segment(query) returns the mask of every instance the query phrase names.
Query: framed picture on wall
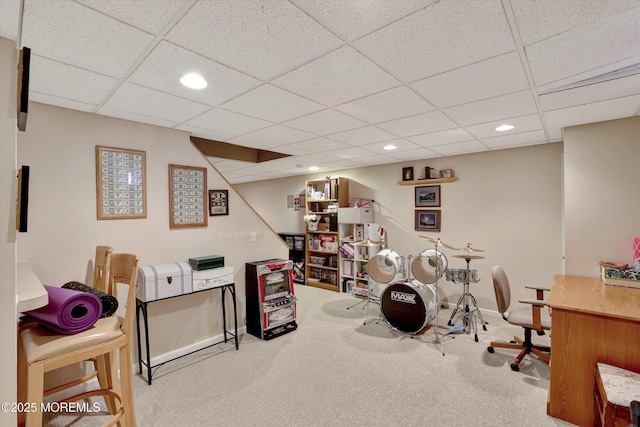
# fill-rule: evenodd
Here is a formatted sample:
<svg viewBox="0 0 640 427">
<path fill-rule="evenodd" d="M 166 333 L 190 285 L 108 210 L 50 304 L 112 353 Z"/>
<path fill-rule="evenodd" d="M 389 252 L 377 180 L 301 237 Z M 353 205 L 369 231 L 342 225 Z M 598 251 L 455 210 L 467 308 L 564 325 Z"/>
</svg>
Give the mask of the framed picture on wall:
<svg viewBox="0 0 640 427">
<path fill-rule="evenodd" d="M 228 190 L 209 190 L 209 216 L 224 215 L 228 215 L 229 213 Z"/>
<path fill-rule="evenodd" d="M 145 151 L 141 151 L 101 146 L 96 146 L 96 178 L 97 220 L 118 219 L 133 219 L 146 218 L 146 168 Z"/>
<path fill-rule="evenodd" d="M 207 184 L 207 168 L 176 165 L 169 164 L 169 194 L 170 216 L 170 228 L 202 227 L 208 225 L 206 212 L 207 206 L 206 194 Z"/>
<path fill-rule="evenodd" d="M 415 187 L 415 207 L 441 207 L 440 196 L 440 185 L 432 185 L 430 186 L 419 186 Z"/>
<path fill-rule="evenodd" d="M 415 210 L 415 231 L 430 231 L 439 232 L 441 228 L 441 210 Z"/>
<path fill-rule="evenodd" d="M 402 170 L 402 181 L 409 181 L 414 180 L 414 168 L 412 167 L 404 167 Z"/>
</svg>

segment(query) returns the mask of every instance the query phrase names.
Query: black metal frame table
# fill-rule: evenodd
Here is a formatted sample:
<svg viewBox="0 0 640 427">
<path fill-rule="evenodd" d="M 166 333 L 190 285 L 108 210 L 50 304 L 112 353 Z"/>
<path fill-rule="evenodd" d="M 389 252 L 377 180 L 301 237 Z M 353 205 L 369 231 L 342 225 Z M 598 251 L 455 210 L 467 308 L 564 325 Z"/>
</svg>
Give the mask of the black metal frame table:
<svg viewBox="0 0 640 427">
<path fill-rule="evenodd" d="M 136 321 L 139 369 L 139 375 L 142 375 L 143 364 L 147 370 L 147 379 L 148 385 L 151 385 L 153 373 L 162 365 L 205 349 L 219 344 L 223 342 L 227 343 L 229 339 L 234 339 L 236 350 L 239 350 L 238 335 L 237 306 L 236 298 L 235 283 L 232 283 L 201 290 L 186 294 L 183 294 L 146 302 L 136 299 Z M 212 290 L 221 289 L 221 298 L 223 322 L 224 340 L 217 343 L 208 345 L 202 348 L 171 359 L 156 365 L 151 365 L 150 357 L 149 344 L 148 315 L 148 304 L 155 302 Z M 233 304 L 234 320 L 234 333 L 227 330 L 225 297 L 227 290 L 230 292 Z M 142 360 L 140 329 L 140 313 L 142 310 L 144 324 L 146 355 L 146 361 Z"/>
</svg>

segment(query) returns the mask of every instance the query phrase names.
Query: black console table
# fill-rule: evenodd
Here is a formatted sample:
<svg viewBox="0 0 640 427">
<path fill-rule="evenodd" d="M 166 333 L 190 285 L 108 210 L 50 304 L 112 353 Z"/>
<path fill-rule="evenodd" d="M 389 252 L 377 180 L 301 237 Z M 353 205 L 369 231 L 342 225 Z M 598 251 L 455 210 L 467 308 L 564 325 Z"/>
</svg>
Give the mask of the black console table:
<svg viewBox="0 0 640 427">
<path fill-rule="evenodd" d="M 142 375 L 143 364 L 147 370 L 147 379 L 148 385 L 151 385 L 153 373 L 162 365 L 221 343 L 222 341 L 171 359 L 156 365 L 151 366 L 149 346 L 148 315 L 148 304 L 155 302 L 183 296 L 217 289 L 221 289 L 221 297 L 223 321 L 224 343 L 228 342 L 229 338 L 234 339 L 236 350 L 239 350 L 238 335 L 237 314 L 235 284 L 231 283 L 186 294 L 179 295 L 147 302 L 136 299 L 136 319 L 137 337 L 139 370 L 139 374 Z M 231 295 L 233 304 L 234 324 L 234 333 L 227 330 L 226 314 L 225 297 L 228 290 Z M 146 353 L 146 360 L 142 360 L 140 329 L 140 311 L 143 315 Z"/>
</svg>

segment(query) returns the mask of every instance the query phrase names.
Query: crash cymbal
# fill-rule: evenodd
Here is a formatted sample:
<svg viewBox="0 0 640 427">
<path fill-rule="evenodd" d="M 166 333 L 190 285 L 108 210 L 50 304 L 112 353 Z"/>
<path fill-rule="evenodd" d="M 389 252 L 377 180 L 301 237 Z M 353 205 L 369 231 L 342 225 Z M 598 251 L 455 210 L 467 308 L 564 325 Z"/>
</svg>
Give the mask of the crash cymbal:
<svg viewBox="0 0 640 427">
<path fill-rule="evenodd" d="M 462 250 L 470 252 L 485 252 L 485 250 L 477 249 L 473 248 L 471 245 L 471 243 L 468 243 L 466 247 L 458 249 L 458 250 Z"/>
<path fill-rule="evenodd" d="M 432 243 L 436 244 L 436 246 L 442 246 L 451 249 L 455 250 L 457 249 L 441 241 L 439 238 L 435 239 L 425 236 L 419 235 L 418 237 L 422 238 Z"/>
<path fill-rule="evenodd" d="M 385 242 L 381 241 L 372 241 L 368 239 L 364 241 L 351 243 L 352 246 L 365 247 L 374 247 L 381 246 L 385 245 Z"/>
<path fill-rule="evenodd" d="M 484 256 L 470 255 L 453 255 L 453 257 L 464 259 L 482 259 L 486 258 Z"/>
</svg>

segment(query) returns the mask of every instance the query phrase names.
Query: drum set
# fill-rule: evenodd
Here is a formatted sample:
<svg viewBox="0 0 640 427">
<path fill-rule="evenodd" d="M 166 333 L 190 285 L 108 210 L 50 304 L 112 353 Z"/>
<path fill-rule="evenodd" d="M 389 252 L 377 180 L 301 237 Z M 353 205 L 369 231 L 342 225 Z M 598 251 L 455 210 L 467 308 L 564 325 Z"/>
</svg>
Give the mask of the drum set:
<svg viewBox="0 0 640 427">
<path fill-rule="evenodd" d="M 475 299 L 469 291 L 469 284 L 478 282 L 477 270 L 470 270 L 470 260 L 484 258 L 470 253 L 475 252 L 485 252 L 474 248 L 469 244 L 464 248 L 456 248 L 446 244 L 439 239 L 434 239 L 424 236 L 419 236 L 434 244 L 434 249 L 426 249 L 416 256 L 408 256 L 407 263 L 409 268 L 405 268 L 405 258 L 392 249 L 382 249 L 368 260 L 368 293 L 365 308 L 371 303 L 379 304 L 381 316 L 392 330 L 403 334 L 416 335 L 424 333 L 429 327 L 433 326 L 433 342 L 440 346 L 442 338 L 450 333 L 464 329 L 466 333 L 474 332 L 476 342 L 478 342 L 476 316 L 486 331 L 486 325 L 479 310 Z M 446 334 L 438 332 L 438 317 L 440 306 L 440 300 L 438 290 L 438 282 L 444 275 L 447 281 L 463 284 L 463 291 L 449 320 L 448 325 L 453 325 L 458 319 L 462 320 L 462 325 L 449 329 Z M 440 248 L 456 250 L 464 250 L 466 254 L 453 257 L 466 259 L 467 269 L 448 269 L 448 260 Z M 354 246 L 384 246 L 386 242 L 366 241 L 351 244 Z M 369 321 L 365 314 L 365 324 Z"/>
</svg>

